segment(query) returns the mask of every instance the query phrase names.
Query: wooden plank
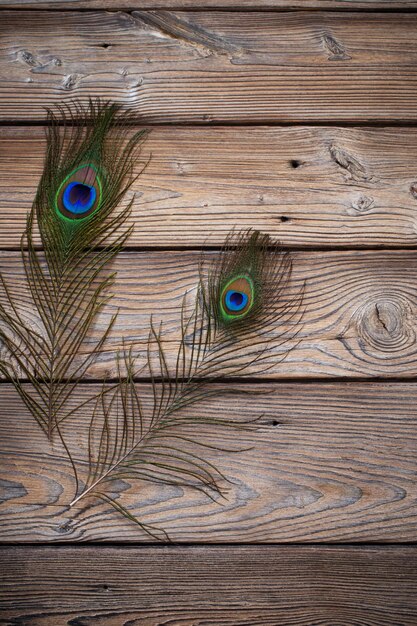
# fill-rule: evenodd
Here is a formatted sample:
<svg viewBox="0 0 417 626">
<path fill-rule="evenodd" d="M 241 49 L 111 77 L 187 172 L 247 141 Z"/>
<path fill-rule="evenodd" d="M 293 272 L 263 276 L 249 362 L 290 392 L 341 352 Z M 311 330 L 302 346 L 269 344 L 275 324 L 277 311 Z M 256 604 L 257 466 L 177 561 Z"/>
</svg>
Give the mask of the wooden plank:
<svg viewBox="0 0 417 626">
<path fill-rule="evenodd" d="M 416 342 L 416 292 L 417 260 L 414 252 L 397 251 L 373 252 L 354 251 L 350 252 L 298 252 L 293 254 L 294 267 L 292 284 L 283 298 L 300 292 L 305 282 L 304 314 L 296 339 L 292 338 L 295 325 L 284 324 L 271 332 L 271 344 L 275 333 L 286 332 L 288 340 L 283 348 L 292 350 L 283 362 L 281 348 L 272 349 L 269 363 L 271 368 L 265 375 L 272 378 L 363 377 L 411 377 L 417 375 Z M 134 349 L 143 355 L 146 348 L 150 315 L 156 320 L 162 320 L 168 361 L 173 368 L 179 343 L 180 308 L 184 294 L 188 291 L 190 305 L 198 280 L 199 252 L 153 252 L 124 252 L 113 265 L 119 274 L 113 291 L 114 298 L 101 314 L 91 339 L 95 340 L 108 324 L 111 316 L 119 309 L 120 313 L 107 346 L 97 363 L 90 368 L 89 376 L 95 378 L 115 376 L 115 355 L 122 345 L 123 338 L 134 345 Z M 19 253 L 1 252 L 0 267 L 22 313 L 29 323 L 42 332 L 39 321 L 35 318 L 27 291 L 24 286 L 22 264 Z M 256 368 L 247 370 L 247 375 L 257 375 Z M 206 253 L 206 260 L 214 259 L 215 253 Z"/>
<path fill-rule="evenodd" d="M 284 245 L 309 247 L 322 246 L 415 246 L 417 242 L 416 218 L 417 212 L 417 176 L 410 165 L 417 162 L 417 130 L 390 128 L 328 128 L 316 127 L 276 128 L 272 127 L 234 128 L 157 127 L 153 129 L 143 149 L 144 159 L 153 156 L 147 169 L 134 186 L 130 197 L 135 196 L 132 219 L 136 227 L 129 245 L 160 247 L 219 245 L 232 227 L 252 227 L 267 231 L 281 240 Z M 42 170 L 46 146 L 43 128 L 0 127 L 0 246 L 6 248 L 18 246 Z"/>
<path fill-rule="evenodd" d="M 168 548 L 84 547 L 55 547 L 15 547 L 2 550 L 4 584 L 1 594 L 3 623 L 33 626 L 59 626 L 97 623 L 101 626 L 137 625 L 156 626 L 166 623 L 190 625 L 224 626 L 228 625 L 257 626 L 329 624 L 366 624 L 372 626 L 414 626 L 417 618 L 416 547 L 330 547 L 326 546 L 256 547 L 242 546 L 238 548 L 193 546 Z"/>
<path fill-rule="evenodd" d="M 179 432 L 204 443 L 234 451 L 204 450 L 186 445 L 188 449 L 215 464 L 231 482 L 222 486 L 227 488 L 226 499 L 216 503 L 200 493 L 187 489 L 121 480 L 112 486 L 111 494 L 145 522 L 163 527 L 175 542 L 312 542 L 415 541 L 417 527 L 417 383 L 332 384 L 273 384 L 253 387 L 259 395 L 242 396 L 234 394 L 210 398 L 183 413 L 213 418 L 226 417 L 239 421 L 261 416 L 258 430 L 250 433 L 211 426 L 183 427 Z M 51 447 L 37 425 L 18 400 L 11 386 L 3 383 L 0 387 L 0 414 L 2 473 L 1 542 L 129 541 L 150 541 L 134 524 L 116 513 L 107 505 L 86 498 L 70 509 L 68 504 L 74 496 L 75 485 L 72 470 L 61 446 L 56 441 Z M 64 435 L 78 465 L 81 481 L 85 478 L 90 410 L 64 423 Z M 137 384 L 147 414 L 152 406 L 150 386 Z M 80 386 L 76 400 L 87 399 L 98 387 Z"/>
<path fill-rule="evenodd" d="M 238 0 L 205 0 L 198 4 L 198 10 L 217 8 L 224 8 L 234 11 L 239 11 L 247 9 L 257 9 L 261 10 L 270 9 L 275 11 L 280 10 L 296 9 L 353 10 L 360 9 L 375 10 L 413 9 L 417 8 L 417 0 Z M 0 0 L 0 7 L 18 9 L 28 8 L 37 9 L 104 9 L 113 10 L 127 9 L 136 10 L 139 4 L 133 0 Z M 195 10 L 197 6 L 194 0 L 145 0 L 140 3 L 141 10 L 154 9 L 188 9 Z"/>
<path fill-rule="evenodd" d="M 290 12 L 198 12 L 136 11 L 131 14 L 120 12 L 2 12 L 1 30 L 3 43 L 0 70 L 1 83 L 0 120 L 44 119 L 44 105 L 97 95 L 118 100 L 132 107 L 142 122 L 186 123 L 245 122 L 363 122 L 417 121 L 417 14 Z"/>
</svg>

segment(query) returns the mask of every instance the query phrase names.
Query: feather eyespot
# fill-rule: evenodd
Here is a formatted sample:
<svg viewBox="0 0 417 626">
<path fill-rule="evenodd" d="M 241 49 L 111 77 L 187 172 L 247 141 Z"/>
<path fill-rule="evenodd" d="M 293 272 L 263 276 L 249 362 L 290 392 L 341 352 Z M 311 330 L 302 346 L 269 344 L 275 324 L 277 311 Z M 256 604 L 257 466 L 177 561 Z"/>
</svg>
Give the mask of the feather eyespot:
<svg viewBox="0 0 417 626">
<path fill-rule="evenodd" d="M 248 295 L 240 291 L 228 290 L 225 296 L 225 304 L 227 308 L 231 311 L 236 312 L 241 312 L 245 307 L 248 301 Z"/>
<path fill-rule="evenodd" d="M 96 170 L 93 165 L 89 165 L 79 167 L 71 172 L 65 179 L 60 186 L 56 195 L 56 206 L 60 214 L 66 218 L 72 220 L 82 219 L 88 217 L 98 208 L 101 198 L 101 182 Z"/>
<path fill-rule="evenodd" d="M 222 290 L 220 302 L 221 310 L 224 316 L 229 319 L 242 317 L 248 313 L 252 307 L 253 303 L 254 290 L 253 281 L 247 276 L 238 276 L 229 281 L 223 288 Z"/>
<path fill-rule="evenodd" d="M 73 181 L 68 183 L 64 190 L 63 197 L 63 203 L 66 210 L 78 214 L 82 214 L 90 210 L 94 203 L 97 195 L 94 187 L 77 181 Z"/>
</svg>

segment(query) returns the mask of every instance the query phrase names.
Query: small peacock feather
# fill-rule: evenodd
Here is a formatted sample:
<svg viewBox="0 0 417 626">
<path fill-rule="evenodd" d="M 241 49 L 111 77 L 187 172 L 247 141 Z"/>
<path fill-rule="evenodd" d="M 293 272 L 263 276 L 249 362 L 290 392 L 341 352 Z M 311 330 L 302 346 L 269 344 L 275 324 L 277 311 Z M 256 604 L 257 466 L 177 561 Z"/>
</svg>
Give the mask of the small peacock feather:
<svg viewBox="0 0 417 626">
<path fill-rule="evenodd" d="M 301 306 L 303 295 L 303 288 L 292 292 L 288 289 L 292 273 L 292 261 L 289 253 L 281 249 L 278 243 L 272 240 L 269 235 L 256 231 L 249 230 L 237 232 L 232 231 L 227 238 L 220 255 L 208 268 L 206 286 L 203 291 L 207 315 L 219 344 L 235 343 L 238 339 L 252 354 L 254 348 L 268 350 L 267 346 L 268 342 L 272 344 L 286 342 L 290 337 L 294 337 L 294 326 L 301 316 Z M 263 360 L 259 352 L 258 361 Z M 203 275 L 203 262 L 200 271 Z"/>
<path fill-rule="evenodd" d="M 71 105 L 58 107 L 57 112 L 48 111 L 47 149 L 43 173 L 21 243 L 21 252 L 27 284 L 37 319 L 37 331 L 24 317 L 16 305 L 12 292 L 0 274 L 0 282 L 3 287 L 0 303 L 0 337 L 9 355 L 0 362 L 0 372 L 13 383 L 25 403 L 49 438 L 60 422 L 74 412 L 66 410 L 66 405 L 76 386 L 104 344 L 115 321 L 115 315 L 95 343 L 88 337 L 97 315 L 109 298 L 108 290 L 115 276 L 105 268 L 122 248 L 133 227 L 125 225 L 131 211 L 131 202 L 118 209 L 119 203 L 136 177 L 134 166 L 144 131 L 130 133 L 130 116 L 122 113 L 118 104 L 90 100 L 86 108 L 75 102 Z M 41 238 L 42 250 L 37 250 L 34 233 L 35 222 Z M 21 384 L 22 375 L 30 384 Z"/>
</svg>

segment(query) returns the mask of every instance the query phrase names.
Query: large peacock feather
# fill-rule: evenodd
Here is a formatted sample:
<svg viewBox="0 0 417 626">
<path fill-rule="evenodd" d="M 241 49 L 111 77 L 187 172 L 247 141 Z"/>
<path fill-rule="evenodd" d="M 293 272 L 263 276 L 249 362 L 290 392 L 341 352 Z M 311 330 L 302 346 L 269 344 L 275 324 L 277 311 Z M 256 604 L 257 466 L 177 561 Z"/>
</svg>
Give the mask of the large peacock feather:
<svg viewBox="0 0 417 626">
<path fill-rule="evenodd" d="M 295 321 L 300 319 L 302 290 L 292 295 L 287 290 L 291 274 L 291 258 L 267 236 L 256 231 L 233 234 L 228 237 L 224 250 L 209 268 L 205 279 L 203 267 L 194 303 L 188 314 L 186 295 L 181 310 L 181 335 L 174 368 L 169 367 L 160 327 L 156 329 L 151 319 L 146 366 L 152 389 L 152 399 L 147 411 L 135 384 L 134 361 L 130 350 L 125 353 L 124 359 L 128 376 L 108 395 L 103 392 L 97 399 L 91 422 L 89 436 L 89 471 L 83 487 L 70 506 L 88 496 L 103 500 L 138 525 L 152 537 L 167 539 L 165 531 L 145 524 L 111 495 L 115 480 L 148 481 L 181 487 L 190 486 L 198 489 L 210 496 L 223 495 L 223 489 L 219 484 L 224 478 L 217 468 L 195 451 L 208 446 L 189 433 L 191 427 L 198 433 L 203 425 L 238 429 L 251 428 L 251 424 L 233 421 L 224 416 L 214 419 L 183 409 L 197 404 L 210 396 L 236 392 L 235 388 L 225 383 L 215 386 L 208 384 L 226 377 L 240 375 L 250 370 L 263 371 L 270 347 L 293 339 L 297 331 Z M 288 345 L 279 358 L 284 358 L 290 349 Z"/>
<path fill-rule="evenodd" d="M 76 103 L 48 112 L 47 149 L 43 173 L 21 243 L 21 251 L 27 285 L 37 320 L 36 324 L 27 319 L 16 304 L 16 297 L 1 275 L 0 279 L 3 289 L 0 305 L 0 337 L 8 354 L 0 362 L 0 372 L 12 382 L 25 403 L 49 438 L 58 424 L 77 409 L 66 410 L 67 402 L 77 384 L 101 349 L 115 321 L 115 315 L 95 344 L 89 336 L 98 313 L 109 298 L 108 290 L 112 283 L 114 275 L 107 266 L 123 246 L 131 231 L 126 222 L 130 214 L 131 202 L 117 208 L 125 193 L 136 177 L 134 166 L 143 132 L 129 133 L 129 115 L 122 114 L 118 105 L 97 100 L 84 107 Z M 36 248 L 36 222 L 43 250 Z M 20 377 L 26 379 L 31 385 L 22 384 Z"/>
</svg>

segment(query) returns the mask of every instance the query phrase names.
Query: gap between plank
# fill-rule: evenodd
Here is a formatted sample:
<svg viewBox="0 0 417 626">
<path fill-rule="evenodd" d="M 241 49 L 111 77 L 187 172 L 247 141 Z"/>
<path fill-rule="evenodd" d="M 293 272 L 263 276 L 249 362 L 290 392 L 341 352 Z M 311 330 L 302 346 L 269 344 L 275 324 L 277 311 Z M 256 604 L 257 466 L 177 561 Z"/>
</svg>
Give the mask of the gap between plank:
<svg viewBox="0 0 417 626">
<path fill-rule="evenodd" d="M 132 128 L 137 126 L 149 128 L 149 129 L 166 127 L 170 128 L 174 127 L 191 127 L 195 128 L 226 127 L 258 127 L 264 129 L 272 128 L 311 127 L 336 128 L 399 128 L 417 128 L 417 116 L 415 120 L 406 120 L 397 118 L 393 119 L 390 118 L 377 120 L 359 121 L 344 119 L 329 121 L 325 119 L 321 120 L 288 121 L 282 120 L 261 122 L 256 120 L 243 122 L 239 120 L 215 121 L 204 123 L 196 121 L 151 122 L 147 122 L 139 117 L 131 121 Z M 48 120 L 30 119 L 1 118 L 0 121 L 0 127 L 16 126 L 17 127 L 47 127 L 51 124 L 46 121 Z M 61 126 L 65 123 L 57 121 L 57 125 Z"/>
</svg>

